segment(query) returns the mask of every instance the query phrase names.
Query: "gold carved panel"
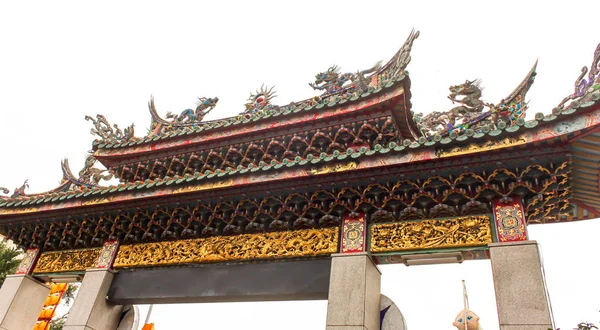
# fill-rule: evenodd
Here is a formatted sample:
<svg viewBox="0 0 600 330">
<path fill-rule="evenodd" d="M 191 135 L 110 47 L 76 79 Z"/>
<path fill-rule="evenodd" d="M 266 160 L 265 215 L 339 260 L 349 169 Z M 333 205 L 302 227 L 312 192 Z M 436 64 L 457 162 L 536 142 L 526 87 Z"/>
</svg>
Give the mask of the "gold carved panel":
<svg viewBox="0 0 600 330">
<path fill-rule="evenodd" d="M 84 271 L 90 268 L 94 268 L 95 264 L 100 252 L 101 248 L 92 248 L 88 249 L 73 250 L 59 251 L 54 251 L 42 252 L 33 273 L 49 273 L 73 271 Z"/>
<path fill-rule="evenodd" d="M 339 228 L 327 228 L 323 229 L 311 229 L 291 231 L 240 235 L 232 236 L 221 236 L 197 239 L 163 242 L 128 245 L 121 245 L 114 264 L 115 268 L 154 266 L 161 266 L 177 264 L 225 262 L 255 259 L 266 259 L 304 257 L 337 253 L 339 245 Z"/>
<path fill-rule="evenodd" d="M 391 223 L 375 224 L 371 226 L 371 252 L 387 252 L 409 250 L 461 247 L 484 246 L 492 242 L 492 236 L 489 216 L 470 216 L 444 220 L 404 221 Z"/>
</svg>

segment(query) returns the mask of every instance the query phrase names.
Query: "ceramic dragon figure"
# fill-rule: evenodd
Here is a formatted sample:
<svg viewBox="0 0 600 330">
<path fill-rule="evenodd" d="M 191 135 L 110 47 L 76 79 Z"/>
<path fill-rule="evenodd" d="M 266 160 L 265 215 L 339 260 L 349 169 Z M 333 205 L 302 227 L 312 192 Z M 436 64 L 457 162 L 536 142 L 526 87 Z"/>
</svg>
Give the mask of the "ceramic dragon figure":
<svg viewBox="0 0 600 330">
<path fill-rule="evenodd" d="M 482 93 L 479 80 L 474 80 L 472 81 L 466 80 L 464 84 L 452 86 L 448 89 L 452 92 L 448 97 L 453 103 L 459 103 L 460 105 L 450 110 L 450 113 L 457 117 L 462 117 L 471 113 L 480 113 L 484 107 L 484 103 L 480 100 Z M 459 95 L 463 98 L 458 99 Z"/>
<path fill-rule="evenodd" d="M 103 140 L 110 141 L 114 140 L 121 141 L 128 141 L 134 137 L 134 125 L 128 126 L 123 132 L 115 123 L 112 128 L 106 119 L 103 115 L 98 114 L 95 119 L 89 116 L 85 116 L 85 120 L 92 121 L 95 127 L 90 130 L 91 134 L 99 136 Z"/>
<path fill-rule="evenodd" d="M 461 104 L 448 111 L 442 112 L 433 112 L 425 116 L 416 116 L 415 119 L 418 123 L 421 132 L 425 137 L 453 127 L 459 122 L 466 122 L 470 119 L 480 114 L 484 108 L 484 102 L 480 99 L 482 95 L 482 91 L 478 80 L 468 81 L 463 84 L 452 86 L 449 89 L 451 93 L 448 97 L 452 102 Z"/>
<path fill-rule="evenodd" d="M 101 180 L 109 180 L 113 178 L 113 174 L 109 173 L 110 174 L 103 174 L 106 170 L 95 168 L 93 167 L 97 160 L 94 156 L 90 155 L 86 159 L 84 168 L 79 172 L 79 181 L 84 182 L 82 183 L 92 184 L 97 186 Z"/>
<path fill-rule="evenodd" d="M 195 110 L 189 109 L 184 110 L 178 115 L 169 112 L 165 115 L 167 119 L 172 119 L 172 122 L 177 123 L 184 123 L 201 122 L 207 114 L 215 108 L 219 100 L 218 97 L 213 98 L 199 97 L 197 102 L 197 106 Z"/>
<path fill-rule="evenodd" d="M 309 83 L 309 86 L 316 90 L 325 91 L 326 94 L 333 94 L 338 93 L 349 87 L 350 88 L 364 88 L 364 84 L 367 79 L 365 75 L 378 71 L 381 67 L 381 62 L 377 62 L 372 68 L 354 73 L 348 73 L 340 74 L 339 68 L 335 65 L 329 68 L 327 71 L 316 74 L 314 83 Z"/>
</svg>

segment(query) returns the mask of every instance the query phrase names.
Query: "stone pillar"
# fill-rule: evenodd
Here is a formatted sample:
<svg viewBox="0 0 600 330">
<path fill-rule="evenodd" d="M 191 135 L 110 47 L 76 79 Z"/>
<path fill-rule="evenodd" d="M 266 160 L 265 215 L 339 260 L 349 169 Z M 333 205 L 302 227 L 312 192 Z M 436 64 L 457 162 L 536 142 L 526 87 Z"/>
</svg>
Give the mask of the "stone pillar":
<svg viewBox="0 0 600 330">
<path fill-rule="evenodd" d="M 32 329 L 36 322 L 39 314 L 43 307 L 50 288 L 29 275 L 8 275 L 0 289 L 0 330 L 13 330 Z"/>
<path fill-rule="evenodd" d="M 64 326 L 64 330 L 95 330 L 116 329 L 118 324 L 122 306 L 109 304 L 106 299 L 107 293 L 113 279 L 114 274 L 112 270 L 106 269 L 88 269 L 83 279 L 82 284 Z"/>
<path fill-rule="evenodd" d="M 365 252 L 360 253 L 336 254 L 332 256 L 331 274 L 328 301 L 326 330 L 379 330 L 380 324 L 380 286 L 381 274 L 371 257 Z"/>
<path fill-rule="evenodd" d="M 519 242 L 495 243 L 489 245 L 490 249 L 490 255 L 500 327 L 500 330 L 543 330 L 554 329 L 550 302 L 547 291 L 542 263 L 537 242 L 533 241 L 523 241 Z"/>
</svg>

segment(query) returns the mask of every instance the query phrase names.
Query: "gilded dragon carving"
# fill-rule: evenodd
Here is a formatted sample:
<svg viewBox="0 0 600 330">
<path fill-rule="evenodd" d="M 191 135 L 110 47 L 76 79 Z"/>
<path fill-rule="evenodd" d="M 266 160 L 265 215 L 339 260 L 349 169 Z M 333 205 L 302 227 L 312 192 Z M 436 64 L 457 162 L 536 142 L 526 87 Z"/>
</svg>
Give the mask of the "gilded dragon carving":
<svg viewBox="0 0 600 330">
<path fill-rule="evenodd" d="M 335 228 L 295 230 L 297 231 L 247 234 L 232 236 L 219 236 L 206 238 L 130 245 L 125 245 L 120 248 L 114 266 L 118 268 L 152 266 L 194 263 L 203 263 L 257 259 L 304 257 L 336 253 L 339 245 L 339 228 Z"/>
<path fill-rule="evenodd" d="M 71 271 L 83 271 L 90 268 L 93 268 L 101 250 L 100 248 L 91 248 L 87 249 L 43 252 L 40 257 L 34 270 L 34 273 L 51 273 Z"/>
<path fill-rule="evenodd" d="M 490 216 L 471 216 L 445 220 L 431 220 L 374 224 L 371 228 L 371 252 L 386 252 L 421 249 L 479 246 L 484 246 L 492 242 L 490 220 Z"/>
</svg>

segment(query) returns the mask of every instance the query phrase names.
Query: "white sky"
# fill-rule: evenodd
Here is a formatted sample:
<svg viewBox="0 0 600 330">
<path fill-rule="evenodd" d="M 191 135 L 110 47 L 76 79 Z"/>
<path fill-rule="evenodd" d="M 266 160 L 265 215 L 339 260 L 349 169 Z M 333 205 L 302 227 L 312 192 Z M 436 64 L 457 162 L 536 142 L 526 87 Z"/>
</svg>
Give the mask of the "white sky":
<svg viewBox="0 0 600 330">
<path fill-rule="evenodd" d="M 60 160 L 67 156 L 76 174 L 82 167 L 85 152 L 91 148 L 90 124 L 83 116 L 103 113 L 109 121 L 123 127 L 135 122 L 138 136 L 145 135 L 150 119 L 146 104 L 153 93 L 160 114 L 192 108 L 197 96 L 219 97 L 220 103 L 207 120 L 241 113 L 248 93 L 265 84 L 278 86 L 276 103 L 283 105 L 315 95 L 308 85 L 316 73 L 336 64 L 349 73 L 372 66 L 376 61 L 390 59 L 414 27 L 422 32 L 413 49 L 410 70 L 413 109 L 418 112 L 450 109 L 447 86 L 481 77 L 485 87 L 483 100 L 496 103 L 511 92 L 539 57 L 538 75 L 530 93 L 530 113 L 547 112 L 572 90 L 573 83 L 583 65 L 590 65 L 593 51 L 600 40 L 597 25 L 600 1 L 537 2 L 531 1 L 462 2 L 454 1 L 326 1 L 278 1 L 200 2 L 115 1 L 93 2 L 71 1 L 2 1 L 0 7 L 0 183 L 12 190 L 30 178 L 30 194 L 56 188 L 61 177 Z M 451 322 L 461 307 L 460 279 L 467 280 L 472 309 L 479 313 L 485 330 L 498 329 L 489 261 L 472 261 L 461 265 L 406 267 L 399 265 L 383 266 L 382 292 L 392 298 L 404 313 L 411 330 L 453 329 Z M 600 321 L 600 285 L 597 279 L 600 221 L 530 227 L 530 236 L 542 243 L 549 290 L 558 327 L 566 329 L 583 320 Z M 158 329 L 307 329 L 324 328 L 327 302 L 312 302 L 182 305 L 156 306 L 152 318 Z"/>
</svg>

